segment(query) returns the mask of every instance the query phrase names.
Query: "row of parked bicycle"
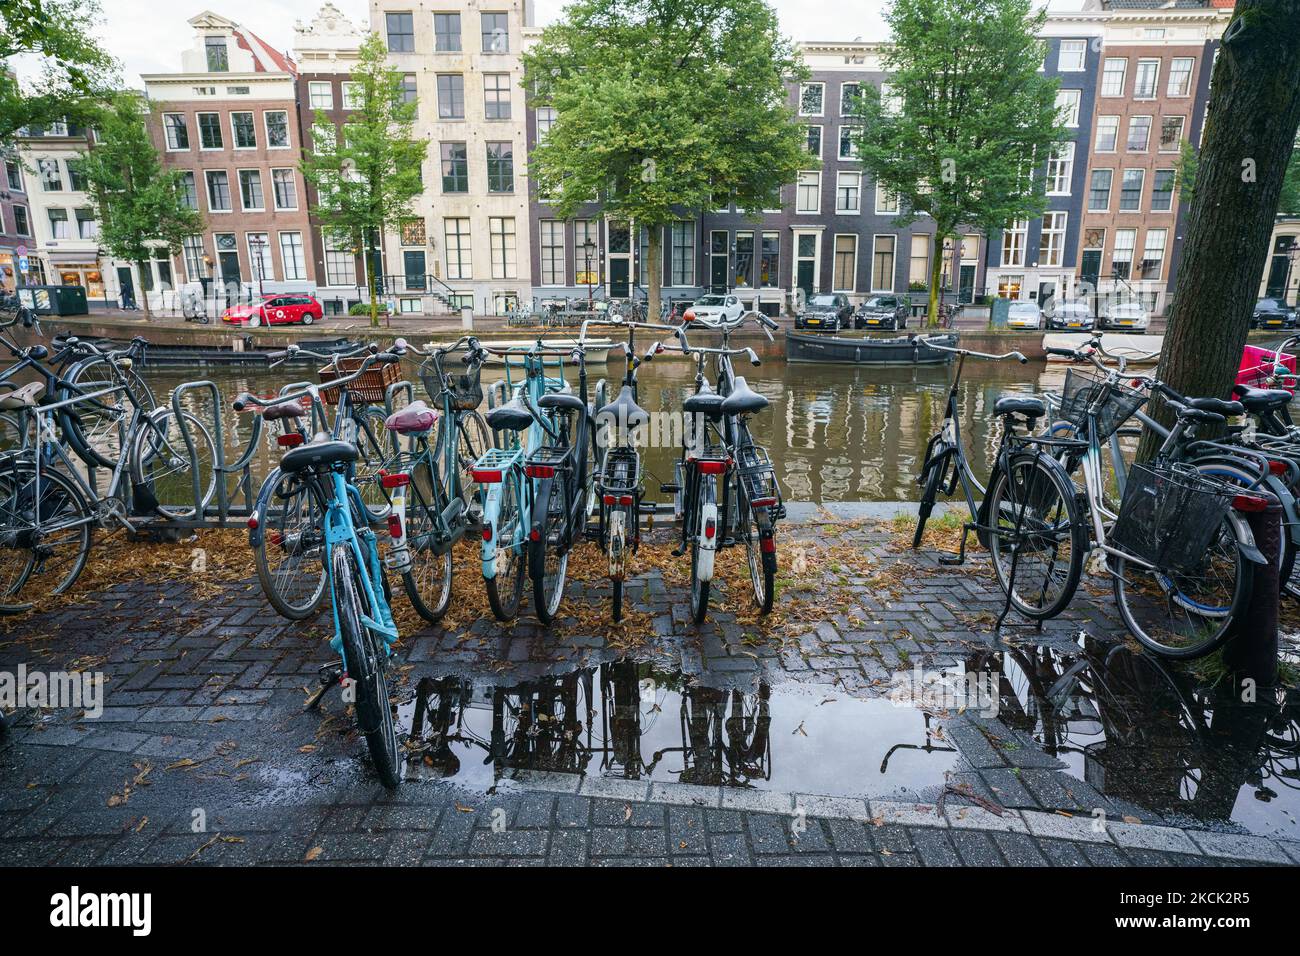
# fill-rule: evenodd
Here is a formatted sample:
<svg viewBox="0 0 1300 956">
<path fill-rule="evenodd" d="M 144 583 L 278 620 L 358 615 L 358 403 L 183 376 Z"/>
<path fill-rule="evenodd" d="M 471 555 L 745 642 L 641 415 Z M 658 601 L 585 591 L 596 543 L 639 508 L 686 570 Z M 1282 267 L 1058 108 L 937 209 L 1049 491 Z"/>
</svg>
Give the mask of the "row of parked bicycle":
<svg viewBox="0 0 1300 956">
<path fill-rule="evenodd" d="M 1089 560 L 1095 572 L 1108 572 L 1121 619 L 1140 644 L 1167 658 L 1192 659 L 1213 652 L 1241 628 L 1257 574 L 1269 565 L 1256 540 L 1250 516 L 1280 505 L 1282 529 L 1279 581 L 1283 592 L 1300 600 L 1300 431 L 1287 412 L 1297 381 L 1285 351 L 1300 342 L 1299 335 L 1282 343 L 1255 377 L 1264 387 L 1238 383 L 1232 400 L 1186 397 L 1154 375 L 1129 370 L 1129 356 L 1107 353 L 1097 337 L 1080 348 L 1047 348 L 1047 353 L 1091 368 L 1070 367 L 1060 394 L 1004 394 L 992 408 L 1004 427 L 988 483 L 978 481 L 962 444 L 957 409 L 957 391 L 966 357 L 1026 361 L 1018 352 L 994 355 L 927 343 L 958 355 L 942 426 L 930 440 L 918 481 L 923 488 L 913 544 L 917 548 L 937 499 L 961 490 L 969 515 L 963 526 L 960 553 L 940 561 L 962 563 L 971 531 L 990 553 L 995 575 L 1007 598 L 999 625 L 1011 609 L 1036 622 L 1056 617 L 1071 604 Z M 1139 440 L 1144 426 L 1159 447 L 1141 463 L 1128 464 L 1124 442 Z M 1172 426 L 1142 410 L 1154 397 L 1167 407 Z M 1114 481 L 1108 481 L 1103 460 L 1107 456 Z"/>
</svg>

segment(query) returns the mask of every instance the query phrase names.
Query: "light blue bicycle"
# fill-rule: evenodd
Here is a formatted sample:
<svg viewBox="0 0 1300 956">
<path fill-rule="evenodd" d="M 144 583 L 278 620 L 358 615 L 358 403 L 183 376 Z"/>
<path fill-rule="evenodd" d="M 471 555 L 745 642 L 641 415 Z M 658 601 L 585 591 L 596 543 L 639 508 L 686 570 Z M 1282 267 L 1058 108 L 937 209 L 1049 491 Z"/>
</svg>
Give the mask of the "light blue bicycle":
<svg viewBox="0 0 1300 956">
<path fill-rule="evenodd" d="M 386 664 L 398 632 L 389 604 L 390 594 L 378 551 L 376 537 L 363 516 L 367 513 L 361 493 L 347 476 L 360 455 L 355 443 L 325 436 L 293 448 L 280 459 L 281 472 L 298 476 L 322 517 L 325 562 L 334 627 L 331 644 L 342 659 L 321 668 L 321 688 L 306 705 L 313 709 L 331 686 L 345 685 L 345 698 L 353 698 L 358 726 L 368 746 L 382 784 L 393 790 L 400 782 L 398 748 L 392 708 L 388 696 Z M 309 390 L 266 400 L 245 393 L 235 400 L 234 409 L 299 401 Z M 368 357 L 356 372 L 337 381 L 340 386 L 360 376 L 374 364 L 400 361 L 398 353 L 382 353 Z"/>
</svg>

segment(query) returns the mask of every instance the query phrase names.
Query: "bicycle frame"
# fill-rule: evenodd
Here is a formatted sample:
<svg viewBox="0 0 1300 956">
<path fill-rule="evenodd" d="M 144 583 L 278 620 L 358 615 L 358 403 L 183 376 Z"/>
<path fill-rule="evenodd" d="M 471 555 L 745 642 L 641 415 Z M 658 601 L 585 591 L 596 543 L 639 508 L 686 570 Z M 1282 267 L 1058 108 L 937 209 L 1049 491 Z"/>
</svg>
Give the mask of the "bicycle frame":
<svg viewBox="0 0 1300 956">
<path fill-rule="evenodd" d="M 362 624 L 383 639 L 386 653 L 391 654 L 391 645 L 399 636 L 391 610 L 383 594 L 383 573 L 375 535 L 367 526 L 356 527 L 352 519 L 352 508 L 359 509 L 357 514 L 365 514 L 365 508 L 359 492 L 346 478 L 342 470 L 332 469 L 329 476 L 331 494 L 325 495 L 326 505 L 324 524 L 325 554 L 331 553 L 335 545 L 343 543 L 349 546 L 360 570 L 360 581 L 370 614 L 361 616 Z M 344 668 L 349 667 L 344 654 L 337 602 L 337 586 L 331 561 L 327 561 L 334 633 L 331 645 L 344 661 Z M 319 482 L 319 475 L 309 479 Z"/>
</svg>

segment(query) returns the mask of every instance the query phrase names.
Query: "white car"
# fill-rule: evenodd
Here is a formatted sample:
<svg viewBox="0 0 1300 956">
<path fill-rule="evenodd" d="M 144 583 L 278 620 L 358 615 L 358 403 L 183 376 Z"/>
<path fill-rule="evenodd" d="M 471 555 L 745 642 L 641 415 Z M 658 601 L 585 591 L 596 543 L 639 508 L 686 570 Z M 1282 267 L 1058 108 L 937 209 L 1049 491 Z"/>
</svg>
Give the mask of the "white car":
<svg viewBox="0 0 1300 956">
<path fill-rule="evenodd" d="M 1100 325 L 1103 329 L 1142 332 L 1149 327 L 1150 317 L 1140 302 L 1131 300 L 1120 300 L 1111 302 L 1103 306 L 1100 316 Z"/>
<path fill-rule="evenodd" d="M 1038 330 L 1042 328 L 1042 314 L 1037 304 L 1030 302 L 1011 302 L 1009 310 L 1007 324 L 1008 328 Z"/>
<path fill-rule="evenodd" d="M 688 311 L 694 313 L 695 318 L 714 320 L 721 318 L 731 320 L 739 317 L 745 310 L 738 297 L 734 295 L 709 294 L 702 297 L 689 307 Z"/>
</svg>

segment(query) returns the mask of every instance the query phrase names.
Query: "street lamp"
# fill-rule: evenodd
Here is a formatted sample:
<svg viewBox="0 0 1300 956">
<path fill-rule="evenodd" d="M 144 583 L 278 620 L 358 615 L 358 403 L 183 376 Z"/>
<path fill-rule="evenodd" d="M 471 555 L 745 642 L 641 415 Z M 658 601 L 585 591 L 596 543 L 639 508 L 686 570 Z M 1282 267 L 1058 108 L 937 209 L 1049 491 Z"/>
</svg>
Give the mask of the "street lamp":
<svg viewBox="0 0 1300 956">
<path fill-rule="evenodd" d="M 593 289 L 591 281 L 591 260 L 596 248 L 596 244 L 589 235 L 585 240 L 582 247 L 585 255 L 585 269 L 584 278 L 588 288 L 588 313 L 591 314 L 593 307 Z"/>
<path fill-rule="evenodd" d="M 263 282 L 264 278 L 263 255 L 263 251 L 269 243 L 259 237 L 251 236 L 249 239 L 249 244 L 251 249 L 255 250 L 255 260 L 259 292 L 259 298 L 264 297 L 264 289 Z"/>
</svg>

